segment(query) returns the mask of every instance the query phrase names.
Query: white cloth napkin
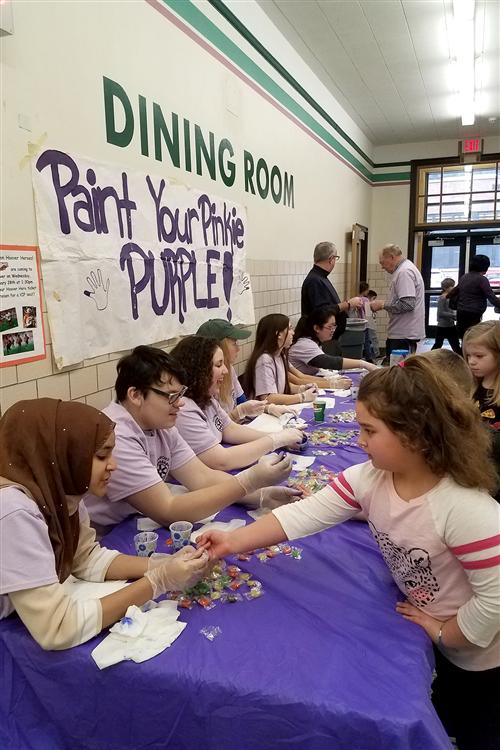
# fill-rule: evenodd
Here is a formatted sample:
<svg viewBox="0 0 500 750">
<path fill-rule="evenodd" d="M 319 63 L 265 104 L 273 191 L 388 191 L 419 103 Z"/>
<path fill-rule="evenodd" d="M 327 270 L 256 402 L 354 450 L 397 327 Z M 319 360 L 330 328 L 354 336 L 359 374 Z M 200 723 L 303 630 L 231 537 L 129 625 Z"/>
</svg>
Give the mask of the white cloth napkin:
<svg viewBox="0 0 500 750">
<path fill-rule="evenodd" d="M 292 471 L 300 471 L 305 469 L 313 464 L 315 460 L 315 456 L 305 456 L 291 453 L 287 453 L 287 457 L 293 460 Z"/>
<path fill-rule="evenodd" d="M 110 634 L 92 651 L 91 655 L 99 669 L 104 669 L 122 661 L 131 660 L 137 663 L 145 661 L 159 654 L 171 645 L 186 627 L 186 623 L 178 622 L 179 614 L 176 601 L 163 601 L 159 603 L 149 601 L 141 608 L 133 605 L 128 608 L 124 617 L 110 629 Z"/>
</svg>

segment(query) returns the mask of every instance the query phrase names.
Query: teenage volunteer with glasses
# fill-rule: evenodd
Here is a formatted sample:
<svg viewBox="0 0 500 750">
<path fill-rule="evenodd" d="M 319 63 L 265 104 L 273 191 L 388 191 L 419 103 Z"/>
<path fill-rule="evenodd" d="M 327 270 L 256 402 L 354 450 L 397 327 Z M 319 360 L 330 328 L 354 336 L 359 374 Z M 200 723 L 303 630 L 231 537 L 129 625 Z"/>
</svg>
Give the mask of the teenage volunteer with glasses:
<svg viewBox="0 0 500 750">
<path fill-rule="evenodd" d="M 290 502 L 290 497 L 276 497 L 277 488 L 271 485 L 279 484 L 290 474 L 291 465 L 289 460 L 281 460 L 274 454 L 265 457 L 258 463 L 234 476 L 212 469 L 201 462 L 179 433 L 175 425 L 178 413 L 184 402 L 183 396 L 186 391 L 184 370 L 170 355 L 155 347 L 139 346 L 117 364 L 116 400 L 102 410 L 115 424 L 115 446 L 113 454 L 118 466 L 110 478 L 104 497 L 88 494 L 84 499 L 92 524 L 100 534 L 132 514 L 141 513 L 164 525 L 177 520 L 197 521 L 238 500 L 252 506 L 273 507 L 280 502 Z M 187 488 L 188 492 L 174 494 L 173 485 L 167 485 L 167 479 L 172 479 Z"/>
<path fill-rule="evenodd" d="M 338 370 L 361 367 L 370 370 L 377 369 L 377 365 L 358 359 L 353 359 L 335 355 L 326 354 L 321 347 L 332 338 L 336 329 L 335 307 L 321 307 L 300 319 L 296 327 L 292 344 L 289 350 L 289 363 L 306 376 L 316 376 L 320 368 L 332 370 Z"/>
</svg>

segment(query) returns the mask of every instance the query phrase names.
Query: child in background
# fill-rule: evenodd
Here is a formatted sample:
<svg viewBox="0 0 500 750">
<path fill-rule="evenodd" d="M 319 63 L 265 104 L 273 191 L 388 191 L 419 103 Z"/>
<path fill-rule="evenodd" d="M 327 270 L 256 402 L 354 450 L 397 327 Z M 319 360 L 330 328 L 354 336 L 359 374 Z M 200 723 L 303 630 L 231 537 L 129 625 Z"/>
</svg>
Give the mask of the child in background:
<svg viewBox="0 0 500 750">
<path fill-rule="evenodd" d="M 455 286 L 455 281 L 451 278 L 445 278 L 441 283 L 442 293 L 438 299 L 437 310 L 437 335 L 432 349 L 440 349 L 443 345 L 444 340 L 447 339 L 454 352 L 461 355 L 461 350 L 458 333 L 455 323 L 456 313 L 450 309 L 450 305 L 448 297 L 451 291 Z"/>
<path fill-rule="evenodd" d="M 473 398 L 479 408 L 481 417 L 489 426 L 493 432 L 493 456 L 498 470 L 500 470 L 500 321 L 484 321 L 470 328 L 465 333 L 463 341 L 463 351 L 473 377 L 475 386 Z M 495 497 L 500 504 L 500 491 Z"/>
<path fill-rule="evenodd" d="M 462 356 L 448 349 L 441 348 L 424 352 L 420 355 L 425 357 L 430 361 L 443 373 L 452 379 L 460 388 L 468 399 L 474 391 L 474 381 L 470 370 Z"/>
<path fill-rule="evenodd" d="M 420 355 L 407 359 L 403 368 L 396 366 L 368 373 L 361 382 L 356 408 L 361 429 L 359 443 L 371 460 L 349 468 L 320 491 L 293 504 L 278 508 L 259 520 L 228 534 L 214 531 L 203 534 L 197 541 L 214 559 L 316 533 L 353 517 L 361 509 L 366 513 L 371 530 L 385 560 L 406 600 L 398 603 L 396 609 L 405 619 L 422 627 L 435 644 L 437 678 L 433 686 L 433 703 L 449 734 L 456 737 L 459 750 L 497 750 L 500 733 L 500 589 L 497 578 L 500 567 L 500 509 L 488 492 L 496 487 L 497 477 L 488 457 L 489 439 L 475 407 L 451 380 Z"/>
<path fill-rule="evenodd" d="M 363 348 L 363 359 L 370 363 L 374 362 L 374 355 L 371 344 L 369 323 L 372 318 L 373 314 L 370 307 L 370 301 L 367 296 L 369 289 L 369 284 L 366 282 L 360 282 L 359 287 L 359 295 L 363 303 L 362 307 L 355 311 L 359 317 L 366 319 L 367 323 L 367 328 L 366 326 Z"/>
</svg>

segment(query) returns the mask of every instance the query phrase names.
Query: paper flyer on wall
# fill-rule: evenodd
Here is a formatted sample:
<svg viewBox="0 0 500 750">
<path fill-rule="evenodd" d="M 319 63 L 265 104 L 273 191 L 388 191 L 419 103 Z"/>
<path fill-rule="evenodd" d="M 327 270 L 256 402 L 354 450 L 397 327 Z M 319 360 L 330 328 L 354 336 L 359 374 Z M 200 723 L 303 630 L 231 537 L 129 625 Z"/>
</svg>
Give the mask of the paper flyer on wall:
<svg viewBox="0 0 500 750">
<path fill-rule="evenodd" d="M 36 247 L 0 245 L 0 367 L 6 367 L 46 358 L 46 348 L 42 313 L 39 257 Z"/>
</svg>

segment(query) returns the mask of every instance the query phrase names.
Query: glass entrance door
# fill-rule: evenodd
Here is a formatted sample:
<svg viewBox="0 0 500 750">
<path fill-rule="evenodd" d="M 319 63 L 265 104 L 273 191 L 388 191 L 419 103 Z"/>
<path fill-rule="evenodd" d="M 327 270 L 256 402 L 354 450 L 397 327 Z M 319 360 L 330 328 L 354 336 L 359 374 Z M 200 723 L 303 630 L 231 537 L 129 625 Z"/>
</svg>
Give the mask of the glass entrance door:
<svg viewBox="0 0 500 750">
<path fill-rule="evenodd" d="M 470 258 L 476 255 L 485 255 L 490 258 L 490 266 L 486 275 L 489 280 L 492 287 L 496 294 L 500 294 L 500 233 L 478 234 L 471 232 L 470 241 Z M 488 302 L 488 306 L 483 316 L 482 320 L 498 320 L 498 314 L 494 313 L 494 309 Z"/>
<path fill-rule="evenodd" d="M 426 336 L 435 337 L 437 324 L 437 306 L 438 298 L 441 292 L 441 282 L 446 278 L 452 278 L 456 283 L 465 270 L 466 240 L 467 231 L 461 233 L 445 233 L 431 232 L 426 235 L 424 242 L 422 260 L 422 272 L 425 288 L 426 326 Z"/>
</svg>

